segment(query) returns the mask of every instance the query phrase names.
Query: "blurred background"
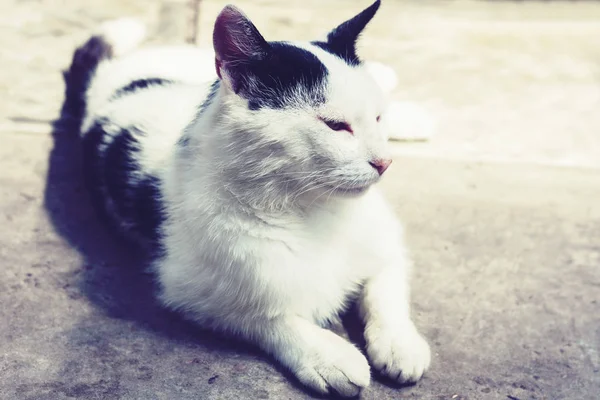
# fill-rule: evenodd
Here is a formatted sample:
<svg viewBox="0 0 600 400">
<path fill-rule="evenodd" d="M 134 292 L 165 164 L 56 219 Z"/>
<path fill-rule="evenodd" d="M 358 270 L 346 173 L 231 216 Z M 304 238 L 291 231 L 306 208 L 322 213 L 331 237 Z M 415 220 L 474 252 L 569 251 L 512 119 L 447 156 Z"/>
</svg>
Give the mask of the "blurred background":
<svg viewBox="0 0 600 400">
<path fill-rule="evenodd" d="M 435 135 L 424 141 L 396 141 L 392 143 L 396 160 L 381 185 L 405 224 L 416 264 L 413 293 L 415 320 L 433 347 L 432 369 L 418 386 L 398 389 L 375 380 L 363 399 L 599 399 L 600 380 L 600 1 L 419 1 L 386 0 L 360 41 L 362 57 L 390 65 L 400 78 L 392 98 L 422 106 L 436 123 Z M 212 22 L 226 1 L 128 0 L 0 0 L 0 399 L 292 399 L 311 398 L 263 355 L 187 325 L 155 304 L 151 279 L 98 223 L 81 182 L 76 143 L 70 143 L 58 122 L 64 89 L 61 71 L 68 66 L 73 52 L 104 20 L 135 16 L 148 23 L 151 43 L 211 43 Z M 370 4 L 368 0 L 229 0 L 244 10 L 268 40 L 315 39 Z"/>
<path fill-rule="evenodd" d="M 395 99 L 414 101 L 431 111 L 439 123 L 438 136 L 427 144 L 398 146 L 398 151 L 427 156 L 481 160 L 516 161 L 589 167 L 600 167 L 600 88 L 600 3 L 591 1 L 409 1 L 387 0 L 361 40 L 362 53 L 366 58 L 386 63 L 394 68 L 400 79 L 394 95 Z M 48 122 L 53 119 L 61 99 L 60 76 L 54 72 L 66 67 L 73 48 L 104 20 L 125 16 L 138 16 L 148 23 L 155 42 L 174 43 L 196 38 L 200 45 L 209 46 L 214 18 L 227 1 L 199 0 L 91 0 L 87 1 L 35 0 L 25 1 L 3 0 L 0 6 L 1 62 L 0 90 L 12 100 L 3 106 L 1 126 L 12 125 L 12 129 L 30 129 L 25 120 L 34 117 Z M 369 2 L 346 0 L 241 0 L 234 2 L 249 15 L 267 38 L 311 40 L 320 37 L 339 22 L 351 16 Z M 195 33 L 193 4 L 201 4 Z"/>
</svg>

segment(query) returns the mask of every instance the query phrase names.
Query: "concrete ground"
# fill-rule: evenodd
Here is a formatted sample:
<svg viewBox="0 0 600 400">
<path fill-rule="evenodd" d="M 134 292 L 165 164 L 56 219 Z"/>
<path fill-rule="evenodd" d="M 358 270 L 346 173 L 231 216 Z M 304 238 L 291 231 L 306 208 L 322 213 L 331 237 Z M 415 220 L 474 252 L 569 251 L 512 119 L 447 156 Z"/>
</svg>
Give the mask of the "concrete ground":
<svg viewBox="0 0 600 400">
<path fill-rule="evenodd" d="M 438 134 L 428 143 L 395 143 L 396 160 L 383 183 L 387 195 L 405 222 L 417 267 L 414 279 L 413 299 L 415 319 L 433 347 L 432 369 L 416 387 L 395 388 L 377 380 L 363 394 L 363 399 L 600 399 L 600 53 L 600 3 L 588 2 L 411 2 L 386 0 L 381 14 L 363 38 L 364 54 L 393 65 L 401 77 L 395 98 L 420 102 L 438 118 Z M 177 5 L 153 0 L 26 1 L 4 0 L 0 5 L 0 267 L 0 399 L 298 399 L 311 398 L 287 374 L 256 350 L 193 327 L 155 305 L 151 277 L 144 273 L 140 260 L 106 231 L 93 214 L 81 182 L 77 147 L 53 120 L 58 116 L 62 98 L 61 69 L 67 65 L 73 48 L 103 19 L 135 14 L 153 24 L 168 42 L 182 37 L 175 28 L 159 21 L 176 14 Z M 323 31 L 365 5 L 368 1 L 246 0 L 238 2 L 270 38 L 306 38 Z M 202 8 L 200 42 L 209 42 L 210 22 L 224 2 L 205 0 Z"/>
</svg>

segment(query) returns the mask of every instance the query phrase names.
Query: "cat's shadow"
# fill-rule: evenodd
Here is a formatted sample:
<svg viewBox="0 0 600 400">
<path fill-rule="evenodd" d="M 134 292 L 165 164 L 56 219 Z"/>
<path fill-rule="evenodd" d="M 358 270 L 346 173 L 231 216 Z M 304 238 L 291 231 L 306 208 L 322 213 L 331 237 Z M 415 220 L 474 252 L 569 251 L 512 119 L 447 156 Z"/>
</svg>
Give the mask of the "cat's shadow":
<svg viewBox="0 0 600 400">
<path fill-rule="evenodd" d="M 155 296 L 157 288 L 152 275 L 147 271 L 149 263 L 142 250 L 122 237 L 118 237 L 96 213 L 84 180 L 81 146 L 76 119 L 70 116 L 63 106 L 60 116 L 53 124 L 53 147 L 50 155 L 44 199 L 44 206 L 57 233 L 82 255 L 83 264 L 79 273 L 78 290 L 92 303 L 110 317 L 132 321 L 147 329 L 178 341 L 197 343 L 207 348 L 239 353 L 268 362 L 289 379 L 291 384 L 306 392 L 306 388 L 298 383 L 291 373 L 254 347 L 233 338 L 226 338 L 200 328 L 185 320 L 179 315 L 160 306 Z M 353 310 L 344 317 L 344 325 L 351 340 L 363 348 L 362 326 Z M 310 393 L 316 397 L 323 397 Z"/>
</svg>

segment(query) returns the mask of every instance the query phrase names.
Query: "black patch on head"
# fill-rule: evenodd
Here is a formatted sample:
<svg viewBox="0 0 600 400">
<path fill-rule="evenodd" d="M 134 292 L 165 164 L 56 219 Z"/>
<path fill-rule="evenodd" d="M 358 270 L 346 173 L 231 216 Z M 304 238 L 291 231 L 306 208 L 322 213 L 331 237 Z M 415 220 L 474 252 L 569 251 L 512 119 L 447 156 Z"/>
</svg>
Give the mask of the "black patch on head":
<svg viewBox="0 0 600 400">
<path fill-rule="evenodd" d="M 116 133 L 110 134 L 113 138 L 105 149 L 101 150 L 109 134 L 104 127 L 105 121 L 97 121 L 83 138 L 83 151 L 86 180 L 96 208 L 108 221 L 110 225 L 117 228 L 127 235 L 141 240 L 144 244 L 148 245 L 154 256 L 162 253 L 160 229 L 165 218 L 160 191 L 160 180 L 156 177 L 143 172 L 137 162 L 139 149 L 139 144 L 132 131 L 137 135 L 143 134 L 134 128 L 122 129 Z"/>
<path fill-rule="evenodd" d="M 254 111 L 264 107 L 276 109 L 284 108 L 289 105 L 289 101 L 298 99 L 295 95 L 299 92 L 304 96 L 298 100 L 305 102 L 314 107 L 325 102 L 325 87 L 328 71 L 324 64 L 312 53 L 308 51 L 283 42 L 270 42 L 271 53 L 265 60 L 249 61 L 241 65 L 232 67 L 228 70 L 235 81 L 239 82 L 238 93 L 249 101 L 249 108 Z"/>
<path fill-rule="evenodd" d="M 287 107 L 299 102 L 315 106 L 325 101 L 325 82 L 328 72 L 322 62 L 311 52 L 284 42 L 267 42 L 249 19 L 236 7 L 229 5 L 224 8 L 216 19 L 213 34 L 213 43 L 215 51 L 215 63 L 217 74 L 231 90 L 248 101 L 250 110 L 257 110 L 264 107 L 278 109 Z"/>
<path fill-rule="evenodd" d="M 157 86 L 173 84 L 175 82 L 168 79 L 160 78 L 147 78 L 135 80 L 117 90 L 111 97 L 113 99 L 137 92 L 137 91 L 145 89 L 151 86 Z"/>
</svg>

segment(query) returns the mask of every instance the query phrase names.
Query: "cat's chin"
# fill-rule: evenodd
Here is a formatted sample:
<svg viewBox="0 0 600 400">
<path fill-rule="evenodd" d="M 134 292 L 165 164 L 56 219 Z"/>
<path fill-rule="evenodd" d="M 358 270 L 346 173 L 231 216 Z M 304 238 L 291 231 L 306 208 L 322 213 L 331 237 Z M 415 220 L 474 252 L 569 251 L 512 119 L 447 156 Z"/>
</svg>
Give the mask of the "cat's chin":
<svg viewBox="0 0 600 400">
<path fill-rule="evenodd" d="M 366 193 L 372 185 L 365 185 L 365 186 L 346 188 L 348 187 L 331 187 L 330 190 L 332 194 L 340 197 L 358 197 Z"/>
</svg>

